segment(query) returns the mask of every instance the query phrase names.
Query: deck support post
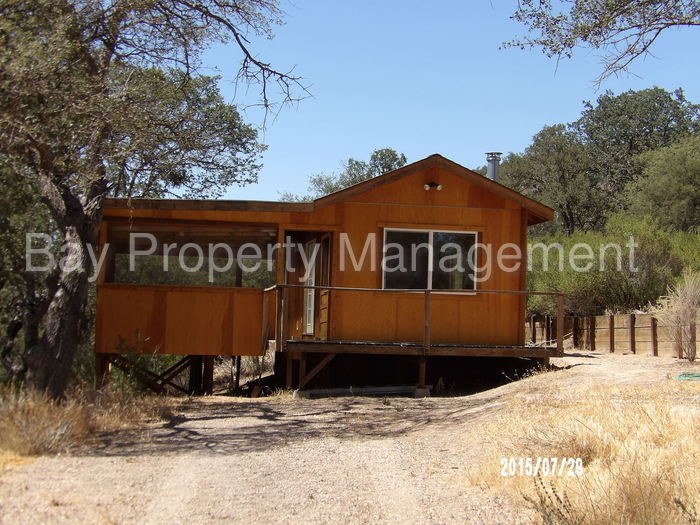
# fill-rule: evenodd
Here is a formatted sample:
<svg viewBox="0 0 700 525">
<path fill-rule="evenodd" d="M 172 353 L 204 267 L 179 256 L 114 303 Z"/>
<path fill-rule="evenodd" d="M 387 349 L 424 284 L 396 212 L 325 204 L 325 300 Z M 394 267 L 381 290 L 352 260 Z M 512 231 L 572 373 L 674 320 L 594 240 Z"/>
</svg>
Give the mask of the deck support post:
<svg viewBox="0 0 700 525">
<path fill-rule="evenodd" d="M 537 328 L 536 317 L 535 315 L 531 315 L 529 320 L 530 332 L 530 341 L 533 345 L 536 344 L 536 332 Z"/>
<path fill-rule="evenodd" d="M 426 389 L 426 373 L 427 357 L 423 355 L 419 358 L 418 381 L 418 389 Z"/>
<path fill-rule="evenodd" d="M 285 377 L 286 375 L 285 381 L 286 387 L 288 390 L 292 389 L 293 373 L 293 361 L 291 352 L 288 351 L 284 353 L 285 357 L 286 364 L 285 371 Z"/>
<path fill-rule="evenodd" d="M 203 363 L 202 356 L 193 355 L 190 359 L 189 368 L 189 374 L 188 391 L 190 395 L 202 395 Z"/>
<path fill-rule="evenodd" d="M 615 348 L 615 316 L 611 314 L 608 317 L 609 344 L 609 352 L 614 354 Z"/>
<path fill-rule="evenodd" d="M 306 367 L 307 355 L 305 352 L 301 352 L 299 358 L 299 366 L 298 383 L 298 387 L 300 391 L 302 388 L 302 384 L 303 380 L 306 375 Z"/>
<path fill-rule="evenodd" d="M 213 395 L 213 386 L 214 364 L 214 355 L 208 355 L 203 357 L 202 385 L 202 391 L 204 395 Z"/>
<path fill-rule="evenodd" d="M 235 374 L 234 387 L 237 391 L 240 387 L 241 367 L 241 357 L 242 356 L 239 355 L 235 356 L 235 366 L 236 370 Z"/>
<path fill-rule="evenodd" d="M 329 353 L 321 359 L 322 360 L 313 367 L 307 374 L 303 375 L 300 374 L 300 379 L 299 390 L 303 390 L 310 380 L 314 378 L 337 354 L 333 353 Z"/>
</svg>

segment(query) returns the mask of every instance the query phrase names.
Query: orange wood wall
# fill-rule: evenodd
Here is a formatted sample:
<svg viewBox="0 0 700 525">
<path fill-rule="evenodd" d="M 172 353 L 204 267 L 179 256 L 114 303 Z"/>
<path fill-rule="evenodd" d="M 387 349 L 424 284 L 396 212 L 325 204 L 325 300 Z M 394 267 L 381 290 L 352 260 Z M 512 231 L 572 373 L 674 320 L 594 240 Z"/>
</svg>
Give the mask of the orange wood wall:
<svg viewBox="0 0 700 525">
<path fill-rule="evenodd" d="M 433 167 L 312 212 L 299 212 L 105 209 L 105 222 L 130 218 L 137 232 L 138 219 L 265 223 L 279 223 L 281 232 L 308 229 L 333 231 L 331 286 L 381 288 L 380 268 L 383 228 L 392 227 L 477 231 L 481 242 L 495 245 L 494 253 L 502 243 L 516 243 L 525 252 L 526 215 L 518 203 L 505 199 L 438 167 Z M 260 351 L 262 297 L 260 290 L 246 289 L 159 287 L 106 284 L 98 287 L 98 352 L 112 352 L 119 335 L 141 333 L 150 337 L 146 350 L 188 354 L 253 355 Z M 520 296 L 483 294 L 459 296 L 435 293 L 432 299 L 432 342 L 437 343 L 494 344 L 522 344 L 524 340 L 523 324 L 525 305 Z M 423 294 L 405 294 L 334 291 L 331 295 L 329 338 L 347 340 L 420 341 L 422 337 Z M 376 233 L 375 253 L 378 271 L 370 272 L 368 260 L 363 271 L 355 272 L 349 264 L 344 272 L 339 271 L 341 231 L 347 233 L 356 255 L 360 255 L 367 233 Z M 477 284 L 477 289 L 523 290 L 526 265 L 524 259 L 520 271 L 507 273 L 494 268 L 490 280 Z M 445 189 L 425 191 L 423 185 L 428 182 L 441 183 Z M 281 257 L 278 261 L 278 282 L 283 278 Z"/>
<path fill-rule="evenodd" d="M 262 291 L 258 289 L 128 285 L 124 284 L 98 284 L 96 351 L 100 353 L 157 353 L 190 355 L 260 355 L 262 331 Z"/>
</svg>

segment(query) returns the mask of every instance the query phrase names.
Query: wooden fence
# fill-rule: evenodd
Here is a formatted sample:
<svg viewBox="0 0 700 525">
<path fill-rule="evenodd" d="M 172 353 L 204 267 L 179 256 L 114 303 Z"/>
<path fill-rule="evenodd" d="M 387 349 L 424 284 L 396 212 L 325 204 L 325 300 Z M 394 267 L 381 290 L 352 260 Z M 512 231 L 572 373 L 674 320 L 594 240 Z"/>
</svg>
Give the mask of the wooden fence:
<svg viewBox="0 0 700 525">
<path fill-rule="evenodd" d="M 674 340 L 672 332 L 678 328 L 661 324 L 649 314 L 619 314 L 613 315 L 582 317 L 565 316 L 564 321 L 564 334 L 569 343 L 575 348 L 600 351 L 681 357 L 681 348 Z M 538 344 L 553 340 L 556 333 L 556 316 L 531 316 L 526 324 L 526 334 L 527 342 Z M 690 331 L 694 335 L 693 344 L 698 340 L 698 318 Z"/>
</svg>

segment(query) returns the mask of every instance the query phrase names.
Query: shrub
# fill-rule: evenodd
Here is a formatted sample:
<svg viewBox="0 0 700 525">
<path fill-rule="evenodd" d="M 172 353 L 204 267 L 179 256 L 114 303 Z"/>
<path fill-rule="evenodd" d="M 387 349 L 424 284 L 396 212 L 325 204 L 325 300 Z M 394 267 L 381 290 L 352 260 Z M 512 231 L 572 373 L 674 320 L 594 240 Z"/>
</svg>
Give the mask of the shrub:
<svg viewBox="0 0 700 525">
<path fill-rule="evenodd" d="M 700 307 L 700 272 L 686 269 L 681 278 L 673 287 L 669 287 L 667 295 L 660 298 L 655 305 L 649 307 L 649 312 L 665 324 L 674 327 L 671 331 L 671 336 L 674 342 L 680 346 L 685 357 L 691 362 L 695 361 L 696 355 L 696 339 L 695 335 L 697 314 Z"/>
<path fill-rule="evenodd" d="M 173 401 L 164 397 L 132 395 L 123 390 L 87 391 L 76 391 L 63 401 L 58 402 L 51 399 L 45 394 L 29 390 L 12 391 L 8 389 L 0 393 L 0 450 L 22 455 L 35 455 L 65 453 L 85 444 L 96 433 L 113 431 L 129 427 L 151 420 L 170 418 Z"/>
</svg>

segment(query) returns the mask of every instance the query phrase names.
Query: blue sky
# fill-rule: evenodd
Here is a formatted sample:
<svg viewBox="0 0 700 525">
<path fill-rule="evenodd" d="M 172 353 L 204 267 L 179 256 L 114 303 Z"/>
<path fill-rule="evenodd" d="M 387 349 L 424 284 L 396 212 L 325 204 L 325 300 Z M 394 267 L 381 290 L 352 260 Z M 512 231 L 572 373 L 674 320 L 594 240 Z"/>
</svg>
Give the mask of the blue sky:
<svg viewBox="0 0 700 525">
<path fill-rule="evenodd" d="M 696 67 L 700 32 L 692 29 L 667 31 L 653 48 L 654 56 L 632 64 L 632 75 L 607 80 L 598 91 L 593 82 L 601 70 L 597 51 L 580 50 L 573 59 L 556 62 L 537 50 L 499 49 L 500 43 L 525 33 L 523 27 L 509 19 L 517 0 L 422 1 L 378 0 L 374 1 L 296 0 L 292 3 L 282 1 L 286 24 L 274 28 L 275 39 L 253 39 L 252 50 L 282 71 L 294 67 L 305 78 L 313 97 L 282 110 L 274 121 L 269 120 L 260 137 L 267 146 L 258 184 L 232 188 L 224 198 L 276 200 L 282 191 L 305 193 L 309 174 L 336 172 L 345 158 L 367 159 L 374 148 L 391 147 L 406 154 L 410 163 L 437 152 L 470 168 L 485 164 L 484 151 L 522 151 L 543 125 L 573 121 L 580 115 L 583 100 L 595 100 L 606 88 L 615 92 L 657 86 L 672 90 L 682 86 L 689 101 L 700 102 L 700 69 Z M 243 105 L 254 101 L 231 84 L 240 58 L 234 45 L 215 47 L 205 54 L 206 72 L 222 75 L 222 90 L 228 101 Z M 262 113 L 250 108 L 242 114 L 252 124 L 262 125 Z"/>
</svg>

